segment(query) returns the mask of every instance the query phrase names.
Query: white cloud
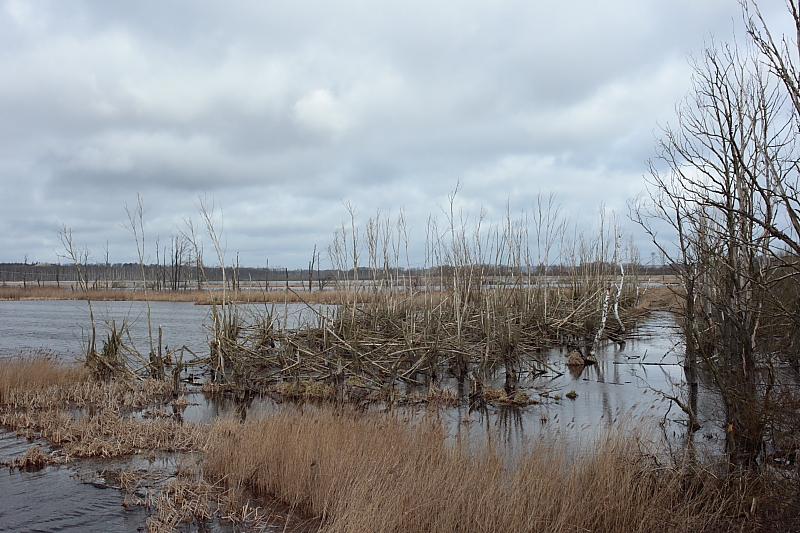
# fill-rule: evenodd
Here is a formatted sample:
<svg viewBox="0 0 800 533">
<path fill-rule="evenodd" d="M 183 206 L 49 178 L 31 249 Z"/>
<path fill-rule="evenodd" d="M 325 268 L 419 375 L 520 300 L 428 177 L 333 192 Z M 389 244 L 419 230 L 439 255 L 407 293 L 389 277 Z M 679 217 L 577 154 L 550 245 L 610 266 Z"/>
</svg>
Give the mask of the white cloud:
<svg viewBox="0 0 800 533">
<path fill-rule="evenodd" d="M 350 127 L 352 120 L 345 106 L 326 89 L 315 89 L 301 98 L 293 107 L 297 121 L 302 125 L 316 131 L 337 134 L 342 134 Z"/>
<path fill-rule="evenodd" d="M 34 12 L 34 7 L 32 3 L 21 0 L 8 0 L 4 3 L 3 8 L 15 23 L 23 28 L 30 29 L 38 26 Z"/>
</svg>

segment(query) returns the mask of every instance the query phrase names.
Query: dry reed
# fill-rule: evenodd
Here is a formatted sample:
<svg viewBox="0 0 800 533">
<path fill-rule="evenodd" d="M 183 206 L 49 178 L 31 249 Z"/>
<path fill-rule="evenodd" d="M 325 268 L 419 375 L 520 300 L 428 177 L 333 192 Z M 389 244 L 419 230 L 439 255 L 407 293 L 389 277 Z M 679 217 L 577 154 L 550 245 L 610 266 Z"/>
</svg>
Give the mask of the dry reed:
<svg viewBox="0 0 800 533">
<path fill-rule="evenodd" d="M 37 437 L 46 439 L 59 448 L 59 454 L 64 457 L 111 457 L 156 450 L 165 451 L 192 451 L 202 446 L 205 441 L 205 432 L 203 427 L 196 424 L 181 422 L 173 418 L 158 418 L 150 420 L 143 420 L 104 409 L 77 417 L 61 410 L 28 411 L 4 410 L 0 413 L 0 424 L 29 438 Z"/>
<path fill-rule="evenodd" d="M 150 533 L 167 533 L 175 531 L 181 524 L 190 523 L 202 524 L 214 515 L 215 488 L 204 481 L 178 477 L 167 482 L 148 504 L 151 508 L 155 510 L 155 514 L 147 519 L 147 528 Z"/>
<path fill-rule="evenodd" d="M 567 453 L 562 442 L 538 442 L 511 459 L 497 448 L 448 441 L 438 422 L 429 418 L 409 422 L 393 417 L 326 409 L 286 410 L 273 416 L 236 421 L 220 419 L 208 425 L 181 422 L 173 418 L 139 419 L 125 413 L 173 401 L 159 381 L 91 382 L 77 369 L 42 357 L 36 361 L 6 360 L 0 366 L 7 402 L 0 406 L 0 424 L 27 436 L 48 439 L 56 450 L 48 454 L 36 445 L 9 466 L 33 468 L 74 457 L 106 457 L 154 451 L 204 451 L 201 479 L 193 470 L 163 485 L 150 502 L 154 514 L 147 523 L 151 531 L 170 531 L 181 524 L 204 521 L 214 514 L 250 523 L 269 521 L 276 500 L 287 506 L 283 516 L 301 515 L 312 520 L 301 527 L 333 532 L 402 531 L 598 531 L 693 531 L 758 530 L 759 523 L 753 514 L 770 493 L 738 485 L 736 476 L 717 478 L 708 471 L 693 465 L 668 466 L 647 451 L 635 436 L 607 438 L 578 454 Z M 443 391 L 430 388 L 431 401 L 450 403 L 455 399 Z M 266 506 L 253 505 L 243 493 L 256 495 Z M 304 394 L 320 394 L 314 384 L 308 384 Z M 82 416 L 67 409 L 84 406 Z M 36 376 L 24 370 L 40 369 Z"/>
<path fill-rule="evenodd" d="M 0 286 L 0 300 L 84 300 L 88 299 L 94 301 L 151 301 L 161 299 L 165 301 L 182 301 L 193 302 L 204 295 L 204 291 L 193 290 L 181 291 L 155 291 L 104 289 L 89 289 L 85 291 L 66 286 L 62 287 L 47 285 L 43 286 L 30 286 L 25 288 L 17 286 Z"/>
<path fill-rule="evenodd" d="M 61 462 L 59 458 L 52 455 L 48 454 L 42 449 L 40 445 L 32 445 L 20 458 L 13 458 L 9 460 L 0 461 L 0 465 L 6 466 L 10 468 L 17 468 L 21 470 L 26 470 L 31 471 L 38 470 L 50 464 L 57 464 Z"/>
<path fill-rule="evenodd" d="M 288 412 L 244 422 L 220 421 L 214 425 L 205 455 L 204 474 L 230 486 L 245 486 L 261 497 L 276 498 L 300 512 L 322 520 L 322 531 L 331 532 L 574 531 L 616 532 L 621 531 L 725 531 L 733 520 L 745 530 L 756 526 L 744 519 L 752 503 L 745 491 L 725 483 L 704 470 L 688 467 L 667 467 L 643 451 L 635 436 L 605 438 L 587 451 L 571 458 L 558 443 L 537 443 L 513 460 L 491 446 L 473 448 L 461 441 L 451 445 L 435 422 L 420 422 L 414 425 L 392 418 L 337 413 L 328 410 L 302 414 Z"/>
<path fill-rule="evenodd" d="M 58 447 L 60 456 L 117 456 L 145 450 L 183 451 L 194 450 L 204 442 L 202 429 L 195 424 L 183 423 L 173 418 L 160 417 L 151 421 L 139 419 L 125 413 L 158 407 L 171 400 L 171 384 L 157 380 L 99 382 L 88 378 L 88 373 L 79 365 L 62 363 L 50 355 L 39 352 L 30 357 L 16 357 L 0 361 L 0 424 L 29 438 L 39 437 L 47 439 Z M 76 415 L 67 408 L 84 410 Z"/>
<path fill-rule="evenodd" d="M 0 405 L 18 402 L 17 396 L 36 392 L 43 400 L 46 395 L 45 391 L 51 388 L 60 388 L 76 386 L 87 382 L 88 376 L 84 368 L 78 365 L 61 362 L 51 353 L 44 351 L 37 351 L 29 354 L 0 359 Z M 24 403 L 29 406 L 29 401 Z"/>
</svg>

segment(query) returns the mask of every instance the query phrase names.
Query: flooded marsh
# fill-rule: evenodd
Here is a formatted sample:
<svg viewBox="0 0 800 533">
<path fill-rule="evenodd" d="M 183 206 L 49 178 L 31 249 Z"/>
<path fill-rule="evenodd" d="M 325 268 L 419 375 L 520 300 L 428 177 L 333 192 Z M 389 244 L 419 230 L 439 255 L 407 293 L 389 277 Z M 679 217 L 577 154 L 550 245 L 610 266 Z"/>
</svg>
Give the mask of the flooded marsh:
<svg viewBox="0 0 800 533">
<path fill-rule="evenodd" d="M 259 425 L 275 419 L 288 424 L 326 416 L 327 408 L 311 395 L 308 403 L 266 390 L 256 394 L 210 394 L 202 390 L 207 376 L 183 380 L 179 396 L 163 382 L 112 382 L 102 386 L 83 375 L 68 375 L 46 384 L 37 381 L 36 387 L 58 387 L 60 396 L 49 392 L 46 400 L 19 392 L 26 386 L 17 382 L 15 394 L 4 397 L 7 405 L 2 414 L 4 426 L 13 430 L 4 437 L 11 445 L 3 451 L 3 459 L 19 458 L 36 443 L 46 450 L 50 464 L 35 473 L 9 468 L 2 492 L 25 491 L 30 476 L 47 476 L 52 500 L 78 483 L 86 493 L 113 494 L 122 510 L 119 519 L 140 528 L 148 520 L 152 531 L 174 519 L 185 528 L 202 527 L 209 531 L 235 531 L 236 521 L 219 519 L 232 513 L 220 504 L 233 487 L 262 498 L 244 503 L 257 513 L 281 515 L 272 522 L 297 520 L 297 528 L 319 529 L 323 524 L 305 521 L 301 517 L 321 516 L 315 504 L 300 504 L 300 495 L 290 497 L 250 481 L 217 484 L 222 474 L 217 463 L 201 463 L 204 477 L 192 477 L 194 483 L 207 479 L 213 489 L 204 496 L 205 511 L 185 515 L 158 509 L 158 497 L 167 482 L 176 479 L 180 458 L 204 449 L 209 462 L 219 452 L 219 435 L 242 423 Z M 643 321 L 624 347 L 609 343 L 597 352 L 598 363 L 574 370 L 565 366 L 567 350 L 555 348 L 536 354 L 551 369 L 544 373 L 521 373 L 517 386 L 531 399 L 526 408 L 487 396 L 478 400 L 458 384 L 457 377 L 442 374 L 435 389 L 453 393 L 436 398 L 429 383 L 398 389 L 394 403 L 377 402 L 346 416 L 377 420 L 413 425 L 443 437 L 450 447 L 468 445 L 473 451 L 487 448 L 520 461 L 535 442 L 582 443 L 569 453 L 581 453 L 613 428 L 646 423 L 670 432 L 677 442 L 686 431 L 681 415 L 669 409 L 670 403 L 659 391 L 669 392 L 681 384 L 680 347 L 671 315 L 658 311 Z M 0 302 L 6 353 L 49 348 L 75 354 L 81 351 L 81 326 L 85 320 L 85 310 L 73 302 Z M 208 309 L 184 303 L 152 302 L 152 318 L 162 325 L 164 343 L 193 345 L 198 351 L 208 344 Z M 126 320 L 132 325 L 131 338 L 146 342 L 147 332 L 135 303 L 109 303 L 102 311 L 113 320 Z M 108 470 L 148 478 L 151 482 L 126 488 L 97 473 Z M 500 367 L 481 374 L 486 389 L 503 391 L 505 372 Z M 275 500 L 289 505 L 289 512 L 263 511 Z M 63 531 L 91 530 L 91 526 L 74 526 L 66 519 L 57 529 Z M 317 441 L 323 436 L 311 434 L 301 440 Z M 69 356 L 58 360 L 69 368 Z M 175 483 L 163 494 L 175 494 Z M 106 502 L 101 498 L 87 496 L 93 502 Z M 46 323 L 60 330 L 47 332 Z M 33 514 L 30 523 L 44 519 Z M 164 523 L 155 523 L 160 511 Z M 25 522 L 13 523 L 23 531 Z M 97 487 L 117 487 L 115 492 Z M 270 523 L 262 517 L 258 524 Z"/>
<path fill-rule="evenodd" d="M 0 485 L 0 492 L 23 494 L 29 479 L 49 478 L 41 498 L 54 500 L 77 483 L 93 502 L 92 491 L 114 494 L 124 523 L 151 531 L 375 531 L 449 531 L 464 513 L 516 530 L 555 531 L 574 526 L 603 532 L 640 527 L 642 531 L 718 530 L 754 498 L 747 490 L 718 485 L 702 463 L 684 463 L 687 445 L 697 457 L 718 457 L 723 443 L 714 392 L 702 386 L 697 401 L 700 432 L 689 431 L 685 414 L 675 404 L 685 387 L 680 336 L 673 315 L 665 311 L 635 314 L 624 342 L 602 341 L 591 354 L 597 363 L 571 367 L 566 364 L 577 336 L 563 335 L 561 345 L 516 343 L 519 356 L 509 359 L 492 355 L 512 353 L 492 339 L 492 323 L 482 333 L 465 319 L 461 347 L 443 334 L 450 325 L 439 318 L 437 358 L 430 358 L 433 338 L 409 310 L 385 316 L 368 310 L 360 318 L 334 307 L 241 305 L 224 318 L 234 334 L 224 339 L 230 352 L 182 366 L 165 359 L 163 377 L 150 376 L 148 360 L 132 357 L 117 377 L 103 380 L 78 362 L 86 352 L 86 309 L 79 302 L 61 301 L 1 301 L 3 352 L 8 355 L 0 366 L 0 420 L 12 445 L 2 455 L 9 472 Z M 206 354 L 220 345 L 222 309 L 175 302 L 95 302 L 101 339 L 107 326 L 125 323 L 124 343 L 147 348 L 155 324 L 164 353 Z M 566 503 L 584 496 L 585 475 L 599 476 L 596 490 L 629 502 L 624 513 L 590 501 L 580 513 Z M 424 496 L 431 490 L 453 494 L 459 514 Z M 269 343 L 253 344 L 259 330 L 252 320 L 270 319 Z M 94 524 L 75 526 L 68 521 L 52 526 L 62 531 L 102 530 L 102 517 Z M 409 333 L 405 349 L 390 328 L 404 315 Z M 55 508 L 49 519 L 34 513 L 28 522 L 7 522 L 23 530 L 38 521 L 59 519 Z M 655 500 L 619 490 L 626 486 L 656 494 Z M 38 464 L 20 467 L 36 446 Z M 702 483 L 707 490 L 686 491 L 687 483 Z M 238 370 L 214 366 L 215 362 L 242 364 Z M 376 490 L 386 497 L 369 503 Z M 379 508 L 407 511 L 369 513 Z M 508 483 L 519 485 L 518 492 L 508 492 Z M 511 378 L 506 365 L 515 365 Z"/>
</svg>

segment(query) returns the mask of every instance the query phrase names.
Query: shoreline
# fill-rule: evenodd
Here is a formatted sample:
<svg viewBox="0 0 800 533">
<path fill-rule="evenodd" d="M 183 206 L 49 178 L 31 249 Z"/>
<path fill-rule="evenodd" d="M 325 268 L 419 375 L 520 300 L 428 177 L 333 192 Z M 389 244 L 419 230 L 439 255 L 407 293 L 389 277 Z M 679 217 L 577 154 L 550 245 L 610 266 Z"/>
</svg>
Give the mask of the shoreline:
<svg viewBox="0 0 800 533">
<path fill-rule="evenodd" d="M 73 286 L 58 287 L 52 286 L 33 286 L 23 287 L 12 285 L 0 286 L 0 301 L 80 300 L 103 301 L 152 301 L 193 303 L 197 305 L 210 305 L 221 301 L 223 291 L 219 289 L 155 290 L 117 289 L 90 289 L 86 292 L 77 289 Z M 288 291 L 284 287 L 267 290 L 255 288 L 225 291 L 226 303 L 270 303 L 274 304 L 293 303 L 325 304 L 330 305 L 344 304 L 363 303 L 370 303 L 384 299 L 387 291 L 366 286 L 357 290 L 332 288 L 308 292 L 307 287 L 290 287 Z M 672 308 L 676 301 L 676 287 L 674 279 L 666 279 L 662 282 L 653 282 L 642 291 L 638 307 L 646 309 L 661 309 Z M 408 288 L 406 289 L 392 289 L 392 292 L 405 293 L 407 297 L 415 299 L 425 295 L 437 294 L 441 297 L 442 293 L 439 289 Z"/>
</svg>

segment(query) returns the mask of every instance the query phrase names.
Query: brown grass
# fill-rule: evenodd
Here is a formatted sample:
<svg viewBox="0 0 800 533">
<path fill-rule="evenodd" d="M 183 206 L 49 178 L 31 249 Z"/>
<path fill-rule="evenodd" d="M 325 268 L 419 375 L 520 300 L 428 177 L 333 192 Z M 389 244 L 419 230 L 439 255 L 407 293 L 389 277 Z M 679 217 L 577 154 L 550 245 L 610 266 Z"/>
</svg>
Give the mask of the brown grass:
<svg viewBox="0 0 800 533">
<path fill-rule="evenodd" d="M 196 425 L 181 422 L 173 418 L 160 418 L 149 421 L 138 419 L 123 413 L 161 406 L 171 399 L 171 383 L 154 380 L 131 381 L 121 380 L 105 383 L 89 379 L 86 370 L 78 364 L 66 364 L 47 354 L 38 353 L 28 357 L 17 357 L 0 360 L 0 424 L 30 438 L 39 437 L 47 439 L 59 448 L 59 454 L 64 457 L 113 456 L 128 454 L 143 450 L 186 451 L 196 449 L 204 443 L 202 429 Z M 85 409 L 83 414 L 74 415 L 68 411 L 68 407 Z"/>
<path fill-rule="evenodd" d="M 142 420 L 102 409 L 97 412 L 76 417 L 61 410 L 29 411 L 5 410 L 0 413 L 0 424 L 26 437 L 46 439 L 58 448 L 58 454 L 63 457 L 111 457 L 157 450 L 162 451 L 191 451 L 201 448 L 205 441 L 205 430 L 201 425 L 179 421 L 173 418 L 157 418 L 150 420 Z"/>
<path fill-rule="evenodd" d="M 4 376 L 17 378 L 16 382 L 9 384 L 0 389 L 0 409 L 13 410 L 23 409 L 28 412 L 60 409 L 69 404 L 77 408 L 91 407 L 97 410 L 107 409 L 115 412 L 122 409 L 129 411 L 140 410 L 171 395 L 173 391 L 171 383 L 152 379 L 136 381 L 122 379 L 108 382 L 102 382 L 90 379 L 89 374 L 82 365 L 75 364 L 69 365 L 55 362 L 39 361 L 31 362 L 22 358 L 0 361 L 0 380 Z"/>
<path fill-rule="evenodd" d="M 23 435 L 48 439 L 56 449 L 49 454 L 36 445 L 8 466 L 32 468 L 77 457 L 107 457 L 158 450 L 192 452 L 203 451 L 202 478 L 190 473 L 165 483 L 149 504 L 155 513 L 148 522 L 150 531 L 169 531 L 181 523 L 200 522 L 221 513 L 246 523 L 265 523 L 273 517 L 274 500 L 287 506 L 282 519 L 295 520 L 296 513 L 309 520 L 296 522 L 300 530 L 333 532 L 568 531 L 652 531 L 758 531 L 776 491 L 763 482 L 738 475 L 717 476 L 695 465 L 670 465 L 653 445 L 632 434 L 605 438 L 580 454 L 568 453 L 564 441 L 537 442 L 510 459 L 499 448 L 449 441 L 438 421 L 425 418 L 409 422 L 392 416 L 322 408 L 288 409 L 275 415 L 238 421 L 218 420 L 209 425 L 186 423 L 167 417 L 140 419 L 127 414 L 132 410 L 162 410 L 172 399 L 161 381 L 90 382 L 81 369 L 42 355 L 28 360 L 17 358 L 0 362 L 4 399 L 0 407 L 0 424 Z M 256 495 L 265 506 L 259 507 L 241 494 Z M 79 416 L 67 408 L 85 407 Z"/>
<path fill-rule="evenodd" d="M 200 290 L 160 291 L 127 290 L 105 289 L 90 289 L 86 292 L 70 287 L 48 286 L 30 286 L 26 288 L 15 286 L 0 286 L 0 300 L 84 300 L 89 299 L 95 301 L 177 301 L 194 302 L 204 297 L 207 291 Z"/>
<path fill-rule="evenodd" d="M 123 289 L 91 289 L 85 292 L 67 287 L 43 286 L 30 286 L 26 288 L 15 286 L 0 286 L 0 300 L 84 300 L 89 299 L 93 301 L 146 301 L 191 302 L 202 305 L 221 302 L 222 290 L 175 290 L 148 291 Z M 342 289 L 315 290 L 310 292 L 298 287 L 290 290 L 274 289 L 269 291 L 257 290 L 248 290 L 226 291 L 226 301 L 241 303 L 302 303 L 335 305 L 345 302 L 352 305 L 354 299 L 359 303 L 374 303 L 386 298 L 385 291 L 374 291 L 364 287 L 357 291 Z M 648 309 L 671 307 L 676 301 L 674 276 L 667 276 L 663 284 L 651 286 L 643 289 L 639 301 L 639 307 Z M 425 297 L 429 300 L 434 297 L 433 305 L 437 305 L 442 296 L 441 291 L 428 289 L 427 296 L 420 290 L 409 290 L 397 291 L 417 304 L 422 303 Z M 661 276 L 653 282 L 661 283 Z"/>
<path fill-rule="evenodd" d="M 678 309 L 680 299 L 679 296 L 680 286 L 674 285 L 657 285 L 643 288 L 638 303 L 638 307 L 645 309 L 667 309 L 673 311 Z"/>
<path fill-rule="evenodd" d="M 0 465 L 23 470 L 33 471 L 38 470 L 50 464 L 57 464 L 61 462 L 59 458 L 48 454 L 42 449 L 40 445 L 32 445 L 21 457 L 0 461 Z"/>
<path fill-rule="evenodd" d="M 666 467 L 640 449 L 640 442 L 633 436 L 604 439 L 590 451 L 571 459 L 558 444 L 537 443 L 513 461 L 492 446 L 473 449 L 463 443 L 449 444 L 437 423 L 421 422 L 413 426 L 397 419 L 322 411 L 302 414 L 288 412 L 244 422 L 220 421 L 213 426 L 203 465 L 206 475 L 230 486 L 245 486 L 261 497 L 277 498 L 298 511 L 322 520 L 322 531 L 330 532 L 575 531 L 615 532 L 622 531 L 720 531 L 732 526 L 730 517 L 737 517 L 738 526 L 754 529 L 744 518 L 751 501 L 743 491 L 725 484 L 706 471 L 684 467 Z"/>
<path fill-rule="evenodd" d="M 68 287 L 42 286 L 30 286 L 26 288 L 15 286 L 0 286 L 0 300 L 80 300 L 105 301 L 153 301 L 192 302 L 202 305 L 208 305 L 221 302 L 223 295 L 221 290 L 155 290 L 101 289 L 91 289 L 85 292 Z M 226 301 L 240 303 L 300 303 L 336 305 L 345 302 L 352 304 L 355 298 L 358 303 L 369 303 L 383 297 L 380 293 L 364 289 L 359 290 L 356 297 L 354 291 L 342 289 L 315 290 L 310 293 L 298 287 L 290 290 L 281 289 L 266 291 L 256 289 L 248 290 L 226 291 L 225 295 Z M 412 298 L 420 299 L 418 290 Z"/>
<path fill-rule="evenodd" d="M 18 404 L 23 402 L 19 396 L 33 393 L 45 399 L 47 389 L 77 386 L 87 381 L 89 375 L 81 365 L 64 363 L 51 354 L 43 351 L 38 351 L 31 354 L 0 359 L 0 404 Z"/>
<path fill-rule="evenodd" d="M 167 482 L 148 505 L 155 510 L 155 514 L 147 519 L 147 528 L 150 533 L 162 532 L 166 533 L 175 531 L 181 524 L 190 523 L 202 523 L 213 516 L 214 510 L 212 504 L 215 499 L 215 489 L 207 483 L 186 478 L 178 477 Z"/>
</svg>

